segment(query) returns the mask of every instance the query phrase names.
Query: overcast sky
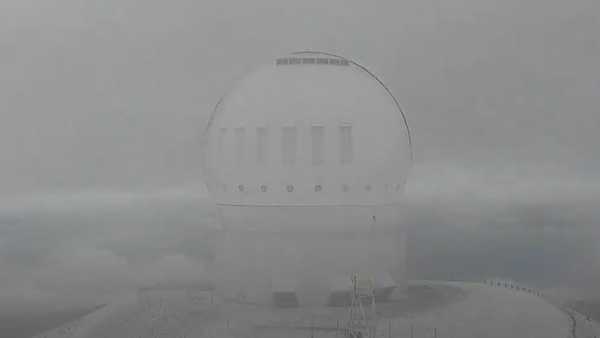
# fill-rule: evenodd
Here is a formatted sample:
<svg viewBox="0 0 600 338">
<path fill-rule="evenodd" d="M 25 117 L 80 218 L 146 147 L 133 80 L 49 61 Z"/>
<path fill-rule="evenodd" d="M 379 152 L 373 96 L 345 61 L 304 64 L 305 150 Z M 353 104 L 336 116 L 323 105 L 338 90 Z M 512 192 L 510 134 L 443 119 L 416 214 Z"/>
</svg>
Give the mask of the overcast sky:
<svg viewBox="0 0 600 338">
<path fill-rule="evenodd" d="M 39 208 L 76 212 L 110 208 L 126 208 L 134 201 L 191 201 L 204 194 L 200 169 L 199 134 L 212 107 L 233 82 L 257 65 L 289 52 L 307 49 L 329 51 L 364 63 L 387 83 L 403 106 L 414 137 L 415 163 L 406 192 L 407 201 L 424 215 L 436 211 L 439 223 L 482 224 L 492 220 L 523 226 L 546 221 L 591 229 L 600 225 L 595 203 L 600 197 L 600 35 L 600 4 L 594 0 L 527 0 L 293 1 L 104 0 L 96 1 L 0 0 L 0 208 L 6 224 Z M 6 236 L 0 239 L 0 269 L 14 268 Z M 18 229 L 5 232 L 29 242 Z M 585 254 L 599 255 L 590 245 Z"/>
</svg>

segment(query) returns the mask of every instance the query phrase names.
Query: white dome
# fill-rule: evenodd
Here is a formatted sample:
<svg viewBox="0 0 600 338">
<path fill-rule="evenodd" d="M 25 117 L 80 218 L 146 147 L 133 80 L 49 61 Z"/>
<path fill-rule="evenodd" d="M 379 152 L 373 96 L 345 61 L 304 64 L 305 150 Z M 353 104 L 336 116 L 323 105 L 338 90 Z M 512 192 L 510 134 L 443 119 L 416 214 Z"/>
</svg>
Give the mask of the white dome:
<svg viewBox="0 0 600 338">
<path fill-rule="evenodd" d="M 411 155 L 409 131 L 404 117 L 394 97 L 376 77 L 360 65 L 344 58 L 323 53 L 302 52 L 278 59 L 245 76 L 219 103 L 211 116 L 205 135 L 204 163 L 209 189 L 214 195 L 218 204 L 247 206 L 258 205 L 294 206 L 299 205 L 368 205 L 391 204 L 398 202 L 409 170 Z"/>
<path fill-rule="evenodd" d="M 250 294 L 254 300 L 265 299 L 269 293 L 278 294 L 293 291 L 302 303 L 322 302 L 328 293 L 342 286 L 330 281 L 343 280 L 350 273 L 365 271 L 372 276 L 389 276 L 392 270 L 400 273 L 396 281 L 400 286 L 404 277 L 405 246 L 406 237 L 399 224 L 401 214 L 400 199 L 411 161 L 410 136 L 405 119 L 394 97 L 378 79 L 363 67 L 345 58 L 322 53 L 304 52 L 280 58 L 243 78 L 219 103 L 210 118 L 205 134 L 203 155 L 208 187 L 215 197 L 219 222 L 225 231 L 214 265 L 219 275 L 219 288 L 225 295 Z M 375 281 L 386 286 L 387 277 Z"/>
</svg>

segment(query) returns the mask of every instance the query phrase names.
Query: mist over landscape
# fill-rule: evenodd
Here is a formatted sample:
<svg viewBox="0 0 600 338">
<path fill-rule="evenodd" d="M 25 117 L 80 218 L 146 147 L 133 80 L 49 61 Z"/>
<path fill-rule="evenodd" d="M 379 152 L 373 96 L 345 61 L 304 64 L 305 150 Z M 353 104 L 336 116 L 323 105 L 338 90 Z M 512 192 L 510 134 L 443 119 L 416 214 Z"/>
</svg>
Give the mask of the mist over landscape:
<svg viewBox="0 0 600 338">
<path fill-rule="evenodd" d="M 0 240 L 0 317 L 10 317 L 88 308 L 107 303 L 140 287 L 164 283 L 208 280 L 206 268 L 214 253 L 215 210 L 202 178 L 199 138 L 213 106 L 234 81 L 258 65 L 295 50 L 322 50 L 348 56 L 367 65 L 387 83 L 406 113 L 413 138 L 414 162 L 406 187 L 403 223 L 409 228 L 408 271 L 410 279 L 477 280 L 494 277 L 511 278 L 542 289 L 562 289 L 573 299 L 596 300 L 600 295 L 600 155 L 600 98 L 600 36 L 600 4 L 591 0 L 475 1 L 345 1 L 284 3 L 272 0 L 247 3 L 232 1 L 72 1 L 4 0 L 0 2 Z"/>
</svg>

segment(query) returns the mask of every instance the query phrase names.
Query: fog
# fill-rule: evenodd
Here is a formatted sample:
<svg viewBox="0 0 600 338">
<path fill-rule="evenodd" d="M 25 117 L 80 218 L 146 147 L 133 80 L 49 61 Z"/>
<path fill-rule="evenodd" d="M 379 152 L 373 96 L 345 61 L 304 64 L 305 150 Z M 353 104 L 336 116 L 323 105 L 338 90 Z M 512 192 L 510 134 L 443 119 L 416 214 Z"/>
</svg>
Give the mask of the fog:
<svg viewBox="0 0 600 338">
<path fill-rule="evenodd" d="M 409 271 L 410 278 L 475 280 L 495 276 L 514 278 L 544 288 L 568 288 L 588 297 L 600 297 L 600 212 L 597 207 L 600 198 L 599 103 L 600 6 L 596 1 L 515 0 L 401 1 L 305 1 L 290 3 L 268 0 L 245 3 L 233 1 L 68 1 L 4 0 L 0 3 L 0 193 L 0 313 L 103 304 L 138 287 L 168 281 L 204 280 L 204 263 L 211 258 L 211 233 L 216 219 L 202 179 L 200 160 L 200 134 L 214 104 L 233 82 L 258 65 L 295 50 L 326 50 L 366 63 L 392 90 L 405 110 L 413 137 L 414 163 L 405 194 L 407 213 L 403 222 L 410 228 Z"/>
</svg>

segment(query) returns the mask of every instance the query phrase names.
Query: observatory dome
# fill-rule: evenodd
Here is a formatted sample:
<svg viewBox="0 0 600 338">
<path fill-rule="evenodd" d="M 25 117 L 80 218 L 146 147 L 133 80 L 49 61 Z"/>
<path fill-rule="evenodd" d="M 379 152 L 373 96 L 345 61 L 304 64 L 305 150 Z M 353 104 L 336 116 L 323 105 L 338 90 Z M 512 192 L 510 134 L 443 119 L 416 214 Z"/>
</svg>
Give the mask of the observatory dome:
<svg viewBox="0 0 600 338">
<path fill-rule="evenodd" d="M 399 221 L 402 212 L 399 205 L 411 161 L 410 134 L 403 114 L 397 102 L 381 81 L 361 65 L 345 58 L 324 53 L 302 52 L 279 58 L 249 74 L 219 101 L 210 117 L 204 136 L 204 168 L 208 186 L 216 201 L 218 222 L 223 230 L 223 241 L 215 255 L 214 265 L 220 277 L 217 285 L 223 294 L 260 301 L 272 294 L 276 304 L 294 299 L 303 304 L 316 304 L 341 290 L 346 293 L 349 274 L 364 271 L 373 277 L 383 296 L 404 280 L 406 237 Z M 398 278 L 391 279 L 390 271 L 398 272 Z"/>
<path fill-rule="evenodd" d="M 404 186 L 411 159 L 410 136 L 405 118 L 396 100 L 382 82 L 364 67 L 346 58 L 318 52 L 301 52 L 279 58 L 249 74 L 219 101 L 211 116 L 205 132 L 205 172 L 210 190 L 220 205 L 260 206 L 278 205 L 283 206 L 328 205 L 374 205 L 396 203 Z"/>
</svg>

